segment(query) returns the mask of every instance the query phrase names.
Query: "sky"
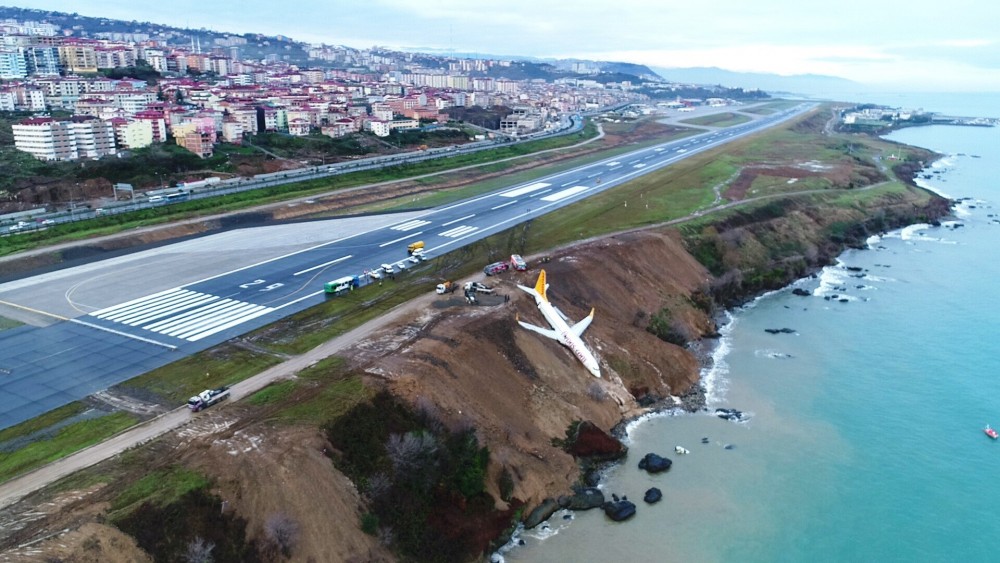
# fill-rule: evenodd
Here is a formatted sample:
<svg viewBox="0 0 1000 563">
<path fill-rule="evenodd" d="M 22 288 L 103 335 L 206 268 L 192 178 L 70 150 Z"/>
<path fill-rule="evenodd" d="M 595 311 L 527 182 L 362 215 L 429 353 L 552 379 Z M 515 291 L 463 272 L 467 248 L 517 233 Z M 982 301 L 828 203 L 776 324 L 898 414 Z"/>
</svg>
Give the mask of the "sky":
<svg viewBox="0 0 1000 563">
<path fill-rule="evenodd" d="M 919 2 L 895 0 L 842 0 L 822 3 L 805 0 L 714 0 L 710 2 L 650 0 L 507 0 L 487 2 L 480 0 L 291 0 L 284 2 L 256 0 L 173 0 L 153 3 L 117 0 L 32 0 L 21 7 L 77 12 L 86 15 L 242 33 L 282 34 L 297 40 L 362 48 L 375 45 L 406 50 L 446 50 L 497 55 L 588 59 L 637 63 L 659 68 L 716 67 L 739 72 L 759 72 L 785 75 L 816 74 L 840 77 L 880 90 L 1000 92 L 1000 2 L 989 0 L 951 0 L 947 2 Z"/>
</svg>

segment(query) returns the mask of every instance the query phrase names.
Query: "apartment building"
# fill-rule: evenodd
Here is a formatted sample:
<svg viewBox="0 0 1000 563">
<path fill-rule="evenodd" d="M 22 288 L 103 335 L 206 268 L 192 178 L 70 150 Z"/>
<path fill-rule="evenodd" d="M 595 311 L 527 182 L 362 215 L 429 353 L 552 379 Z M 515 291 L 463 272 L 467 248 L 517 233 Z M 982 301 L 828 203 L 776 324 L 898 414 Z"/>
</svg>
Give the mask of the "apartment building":
<svg viewBox="0 0 1000 563">
<path fill-rule="evenodd" d="M 152 121 L 142 120 L 131 120 L 120 118 L 110 120 L 114 128 L 116 141 L 118 145 L 121 149 L 136 149 L 145 147 L 151 145 L 154 141 L 154 130 Z"/>
<path fill-rule="evenodd" d="M 213 153 L 213 146 L 217 139 L 213 119 L 196 119 L 172 126 L 175 143 L 202 158 L 212 157 Z"/>
<path fill-rule="evenodd" d="M 92 117 L 78 116 L 65 120 L 58 120 L 51 118 L 35 118 L 24 120 L 12 126 L 16 149 L 29 153 L 41 160 L 74 160 L 82 158 L 91 158 L 96 159 L 104 156 L 116 154 L 116 148 L 114 130 L 111 124 Z"/>
<path fill-rule="evenodd" d="M 235 144 L 242 144 L 243 140 L 243 136 L 246 131 L 244 128 L 243 122 L 232 117 L 226 117 L 222 126 L 222 138 L 225 142 Z"/>
<path fill-rule="evenodd" d="M 135 50 L 129 47 L 123 46 L 112 46 L 108 47 L 95 47 L 96 62 L 97 68 L 118 68 L 135 66 L 136 62 L 136 57 Z"/>
<path fill-rule="evenodd" d="M 164 116 L 160 111 L 150 110 L 137 112 L 134 117 L 135 120 L 145 121 L 150 124 L 153 142 L 166 142 L 168 130 Z"/>
<path fill-rule="evenodd" d="M 96 48 L 92 45 L 82 44 L 65 44 L 59 46 L 58 50 L 60 65 L 66 72 L 73 73 L 98 73 Z"/>
<path fill-rule="evenodd" d="M 15 79 L 22 79 L 28 77 L 28 70 L 27 61 L 24 55 L 22 48 L 0 48 L 0 79 L 8 80 Z"/>
</svg>

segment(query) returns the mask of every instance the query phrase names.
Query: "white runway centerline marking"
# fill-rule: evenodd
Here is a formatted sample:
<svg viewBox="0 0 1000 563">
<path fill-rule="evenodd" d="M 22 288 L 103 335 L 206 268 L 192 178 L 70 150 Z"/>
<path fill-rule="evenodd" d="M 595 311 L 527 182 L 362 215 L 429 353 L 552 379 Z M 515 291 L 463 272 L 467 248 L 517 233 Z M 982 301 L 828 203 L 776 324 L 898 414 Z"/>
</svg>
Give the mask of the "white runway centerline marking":
<svg viewBox="0 0 1000 563">
<path fill-rule="evenodd" d="M 388 246 L 423 234 L 423 231 L 419 231 L 421 232 L 412 233 L 405 236 L 379 245 L 380 249 L 381 248 Z"/>
</svg>

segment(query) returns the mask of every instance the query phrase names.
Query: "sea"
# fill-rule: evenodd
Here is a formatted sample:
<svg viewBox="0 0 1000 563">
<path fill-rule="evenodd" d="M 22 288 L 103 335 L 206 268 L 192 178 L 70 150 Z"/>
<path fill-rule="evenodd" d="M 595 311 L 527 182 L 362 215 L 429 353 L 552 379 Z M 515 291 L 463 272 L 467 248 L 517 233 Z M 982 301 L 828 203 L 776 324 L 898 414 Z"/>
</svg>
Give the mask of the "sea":
<svg viewBox="0 0 1000 563">
<path fill-rule="evenodd" d="M 1000 428 L 1000 164 L 1000 127 L 926 126 L 895 131 L 887 138 L 933 150 L 943 155 L 922 173 L 921 184 L 957 201 L 953 218 L 939 226 L 915 225 L 868 240 L 867 249 L 847 251 L 822 272 L 729 313 L 714 355 L 714 364 L 701 373 L 708 390 L 709 412 L 691 414 L 661 413 L 632 423 L 628 430 L 629 458 L 607 471 L 601 485 L 606 495 L 626 496 L 637 504 L 637 515 L 623 523 L 612 522 L 599 510 L 556 514 L 542 526 L 518 532 L 513 543 L 493 557 L 509 561 L 689 561 L 698 562 L 857 561 L 1000 562 L 1000 443 L 984 435 L 987 423 Z M 1000 95 L 901 95 L 858 100 L 973 117 L 1000 117 Z M 652 476 L 636 468 L 640 458 L 650 451 L 674 460 L 670 471 Z M 715 408 L 739 409 L 746 417 L 737 423 L 713 415 Z M 643 493 L 652 486 L 663 490 L 663 500 L 653 506 L 643 502 Z M 809 296 L 793 295 L 795 286 L 809 291 Z M 691 453 L 675 454 L 676 445 Z M 792 329 L 774 334 L 765 329 Z"/>
</svg>

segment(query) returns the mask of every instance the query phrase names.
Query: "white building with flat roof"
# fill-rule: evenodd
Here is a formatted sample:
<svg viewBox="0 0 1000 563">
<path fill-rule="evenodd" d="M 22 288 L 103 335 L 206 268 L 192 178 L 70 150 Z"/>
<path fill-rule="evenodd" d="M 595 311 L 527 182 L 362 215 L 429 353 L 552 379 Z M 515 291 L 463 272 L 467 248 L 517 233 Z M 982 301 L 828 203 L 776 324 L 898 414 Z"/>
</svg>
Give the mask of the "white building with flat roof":
<svg viewBox="0 0 1000 563">
<path fill-rule="evenodd" d="M 114 130 L 111 123 L 93 118 L 75 117 L 67 120 L 56 120 L 52 118 L 36 118 L 28 119 L 12 125 L 16 149 L 29 153 L 41 160 L 74 160 L 82 158 L 98 158 L 117 153 Z"/>
</svg>

